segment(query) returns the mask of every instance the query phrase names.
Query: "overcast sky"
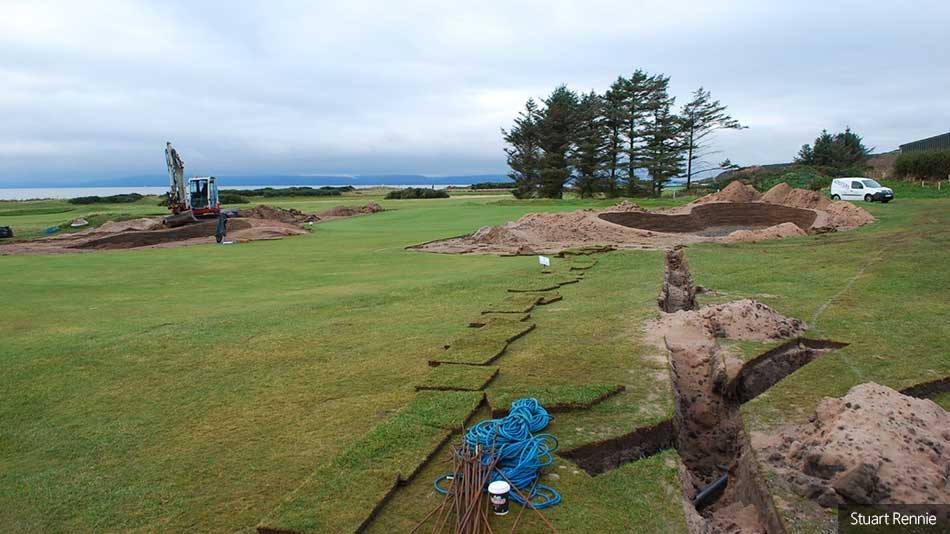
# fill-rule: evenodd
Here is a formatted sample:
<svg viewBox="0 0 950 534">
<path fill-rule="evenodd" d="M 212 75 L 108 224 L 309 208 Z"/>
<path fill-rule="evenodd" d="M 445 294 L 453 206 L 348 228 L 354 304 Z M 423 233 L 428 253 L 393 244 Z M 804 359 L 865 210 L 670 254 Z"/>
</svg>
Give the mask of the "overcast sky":
<svg viewBox="0 0 950 534">
<path fill-rule="evenodd" d="M 880 151 L 894 149 L 900 143 L 950 131 L 950 42 L 947 31 L 950 1 L 916 2 L 776 1 L 592 1 L 364 2 L 271 1 L 267 2 L 84 1 L 0 0 L 0 183 L 65 181 L 164 173 L 163 143 L 169 139 L 180 149 L 189 175 L 416 173 L 434 175 L 506 172 L 499 127 L 507 127 L 528 97 L 542 97 L 560 82 L 580 91 L 603 91 L 615 77 L 638 68 L 669 75 L 679 103 L 702 84 L 750 129 L 721 135 L 717 141 L 723 156 L 743 165 L 791 160 L 801 143 L 811 142 L 821 129 L 837 130 L 849 125 Z"/>
</svg>

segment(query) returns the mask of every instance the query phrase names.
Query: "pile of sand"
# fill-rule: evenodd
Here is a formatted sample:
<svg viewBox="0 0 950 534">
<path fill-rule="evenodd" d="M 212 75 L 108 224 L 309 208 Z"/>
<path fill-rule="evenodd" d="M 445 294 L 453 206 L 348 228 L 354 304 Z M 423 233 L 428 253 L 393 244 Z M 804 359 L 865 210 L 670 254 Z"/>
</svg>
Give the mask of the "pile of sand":
<svg viewBox="0 0 950 534">
<path fill-rule="evenodd" d="M 847 201 L 833 201 L 822 211 L 827 214 L 827 218 L 824 222 L 824 227 L 839 229 L 853 228 L 874 222 L 875 218 L 863 208 Z"/>
<path fill-rule="evenodd" d="M 287 209 L 264 205 L 259 205 L 254 208 L 240 210 L 238 216 L 240 217 L 262 219 L 292 224 L 301 224 L 330 219 L 342 218 L 377 213 L 384 210 L 378 203 L 373 202 L 362 206 L 338 206 L 316 214 L 309 214 L 293 208 Z"/>
<path fill-rule="evenodd" d="M 807 235 L 807 233 L 792 222 L 787 222 L 762 229 L 750 230 L 737 230 L 722 238 L 723 242 L 735 243 L 742 242 L 755 242 L 764 240 L 781 239 L 793 237 L 798 237 Z"/>
<path fill-rule="evenodd" d="M 609 208 L 609 212 L 645 212 L 646 210 L 635 203 L 625 200 Z"/>
<path fill-rule="evenodd" d="M 299 210 L 292 208 L 288 209 L 280 208 L 262 204 L 252 208 L 239 210 L 238 217 L 271 220 L 291 224 L 301 224 L 307 222 L 312 222 L 319 221 L 321 217 L 311 214 L 307 214 Z"/>
<path fill-rule="evenodd" d="M 698 337 L 704 339 L 722 338 L 735 340 L 766 341 L 795 337 L 804 334 L 807 327 L 804 322 L 798 319 L 785 316 L 764 304 L 753 299 L 744 299 L 717 305 L 707 306 L 694 310 L 685 310 L 665 314 L 658 319 L 647 323 L 648 338 L 657 343 L 656 336 L 687 339 Z"/>
<path fill-rule="evenodd" d="M 729 202 L 740 203 L 758 201 L 762 195 L 753 187 L 738 181 L 732 181 L 725 188 L 718 192 L 707 195 L 696 200 L 691 204 L 696 204 L 710 202 Z"/>
<path fill-rule="evenodd" d="M 833 202 L 819 192 L 802 189 L 794 188 L 783 182 L 774 186 L 761 196 L 760 201 L 772 204 L 778 204 L 796 208 L 820 210 L 825 209 Z"/>
<path fill-rule="evenodd" d="M 341 205 L 317 214 L 318 217 L 322 219 L 327 218 L 334 218 L 349 217 L 376 213 L 384 211 L 382 207 L 378 203 L 372 202 L 363 206 L 345 206 Z"/>
<path fill-rule="evenodd" d="M 163 217 L 154 217 L 152 218 L 141 218 L 122 221 L 110 221 L 103 224 L 96 228 L 91 230 L 91 232 L 100 233 L 115 233 L 133 231 L 149 231 L 161 229 L 163 226 Z"/>
<path fill-rule="evenodd" d="M 863 504 L 878 503 L 933 504 L 950 503 L 950 414 L 932 401 L 905 396 L 890 388 L 872 383 L 854 386 L 843 399 L 824 399 L 806 424 L 786 429 L 776 435 L 753 435 L 753 443 L 761 457 L 802 496 L 813 499 L 823 506 L 829 507 L 846 503 Z"/>
</svg>

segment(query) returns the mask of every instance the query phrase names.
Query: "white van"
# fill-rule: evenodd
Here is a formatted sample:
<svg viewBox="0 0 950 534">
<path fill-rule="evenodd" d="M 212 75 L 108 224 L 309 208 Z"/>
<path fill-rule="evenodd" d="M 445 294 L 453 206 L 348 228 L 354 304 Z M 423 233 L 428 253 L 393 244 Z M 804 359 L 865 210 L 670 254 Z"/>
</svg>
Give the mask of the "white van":
<svg viewBox="0 0 950 534">
<path fill-rule="evenodd" d="M 867 202 L 879 201 L 883 203 L 887 203 L 894 198 L 893 192 L 890 188 L 884 187 L 875 180 L 861 177 L 851 177 L 834 179 L 831 185 L 831 196 L 833 200 L 863 200 Z"/>
</svg>

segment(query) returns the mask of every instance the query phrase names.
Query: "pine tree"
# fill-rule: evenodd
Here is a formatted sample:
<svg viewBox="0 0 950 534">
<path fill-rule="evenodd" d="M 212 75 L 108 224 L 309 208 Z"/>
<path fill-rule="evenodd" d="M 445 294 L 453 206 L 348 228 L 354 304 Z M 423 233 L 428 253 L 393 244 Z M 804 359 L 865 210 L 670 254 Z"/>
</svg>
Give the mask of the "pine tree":
<svg viewBox="0 0 950 534">
<path fill-rule="evenodd" d="M 693 99 L 684 106 L 680 115 L 686 166 L 686 190 L 690 189 L 692 178 L 696 173 L 708 171 L 713 169 L 697 169 L 695 164 L 700 163 L 703 157 L 708 156 L 714 153 L 709 148 L 711 137 L 716 131 L 724 129 L 742 129 L 741 124 L 726 113 L 726 106 L 721 104 L 718 100 L 712 100 L 711 94 L 701 87 L 693 93 Z"/>
<path fill-rule="evenodd" d="M 621 180 L 624 151 L 624 138 L 622 132 L 625 124 L 624 117 L 624 103 L 626 92 L 625 88 L 626 80 L 619 76 L 603 97 L 603 105 L 604 127 L 606 131 L 606 141 L 604 157 L 605 179 L 605 192 L 610 198 L 618 195 L 619 185 Z"/>
<path fill-rule="evenodd" d="M 623 91 L 623 124 L 622 135 L 625 141 L 624 153 L 626 157 L 626 174 L 627 194 L 633 196 L 637 194 L 639 188 L 636 175 L 636 169 L 640 166 L 641 158 L 640 154 L 641 146 L 644 141 L 644 122 L 650 111 L 650 103 L 657 88 L 670 80 L 661 76 L 651 76 L 638 68 L 622 85 Z"/>
<path fill-rule="evenodd" d="M 578 99 L 576 94 L 561 84 L 544 100 L 545 108 L 541 113 L 541 118 L 538 124 L 540 144 L 543 154 L 541 159 L 539 196 L 546 198 L 562 198 L 565 185 L 571 177 L 570 154 L 576 130 Z"/>
<path fill-rule="evenodd" d="M 592 197 L 597 193 L 608 189 L 603 171 L 605 160 L 605 149 L 608 142 L 608 137 L 603 114 L 603 98 L 592 91 L 581 97 L 578 105 L 573 160 L 575 172 L 575 184 L 582 197 Z"/>
<path fill-rule="evenodd" d="M 648 107 L 649 113 L 648 125 L 646 129 L 642 161 L 651 178 L 654 196 L 660 196 L 663 186 L 668 180 L 681 174 L 683 170 L 684 154 L 681 132 L 682 120 L 671 112 L 675 99 L 668 95 L 668 79 L 661 76 L 654 79 Z"/>
<path fill-rule="evenodd" d="M 796 162 L 803 164 L 821 166 L 837 169 L 845 169 L 861 163 L 866 160 L 871 150 L 863 144 L 863 139 L 848 128 L 844 131 L 833 135 L 824 130 L 815 140 L 813 146 L 807 144 L 802 146 L 796 158 Z"/>
<path fill-rule="evenodd" d="M 541 150 L 538 124 L 541 117 L 541 112 L 533 99 L 529 99 L 526 103 L 524 111 L 520 112 L 511 129 L 507 131 L 502 129 L 503 137 L 508 146 L 504 150 L 507 156 L 507 161 L 511 171 L 508 176 L 517 183 L 513 193 L 518 198 L 527 198 L 535 196 L 540 188 L 541 182 L 540 178 Z"/>
</svg>

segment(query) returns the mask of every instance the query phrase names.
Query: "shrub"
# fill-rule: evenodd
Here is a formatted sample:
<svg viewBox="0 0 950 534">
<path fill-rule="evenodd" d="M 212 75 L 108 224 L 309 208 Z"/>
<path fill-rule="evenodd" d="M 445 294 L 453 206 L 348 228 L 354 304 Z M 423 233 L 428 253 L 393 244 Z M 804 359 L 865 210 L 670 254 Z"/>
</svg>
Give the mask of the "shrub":
<svg viewBox="0 0 950 534">
<path fill-rule="evenodd" d="M 76 197 L 68 200 L 69 203 L 74 204 L 85 204 L 108 203 L 134 203 L 145 197 L 137 193 L 129 193 L 127 194 L 120 194 L 102 197 L 93 195 L 93 196 Z"/>
<path fill-rule="evenodd" d="M 485 189 L 513 189 L 516 187 L 516 183 L 512 181 L 508 182 L 482 182 L 471 184 L 470 188 L 474 190 Z"/>
<path fill-rule="evenodd" d="M 385 199 L 420 199 L 443 198 L 449 198 L 449 194 L 445 190 L 439 189 L 415 188 L 405 188 L 391 191 L 386 195 Z"/>
<path fill-rule="evenodd" d="M 219 203 L 224 204 L 245 204 L 249 202 L 249 200 L 243 196 L 231 190 L 221 191 L 219 194 Z"/>
<path fill-rule="evenodd" d="M 947 179 L 950 174 L 950 150 L 931 150 L 910 152 L 900 154 L 895 161 L 894 172 L 894 177 L 905 179 L 932 180 L 940 180 Z"/>
<path fill-rule="evenodd" d="M 780 175 L 773 175 L 760 177 L 754 184 L 757 189 L 764 192 L 779 183 L 784 182 L 794 188 L 798 188 L 818 191 L 830 185 L 831 177 L 823 174 L 814 168 L 806 166 L 802 166 Z M 859 173 L 850 176 L 858 175 L 862 175 Z"/>
<path fill-rule="evenodd" d="M 307 196 L 339 196 L 343 193 L 355 190 L 354 186 L 325 186 L 317 188 L 294 186 L 295 187 L 279 188 L 267 187 L 258 189 L 238 190 L 221 190 L 219 196 L 225 194 L 233 194 L 245 197 L 263 197 L 267 198 L 272 197 Z"/>
</svg>

